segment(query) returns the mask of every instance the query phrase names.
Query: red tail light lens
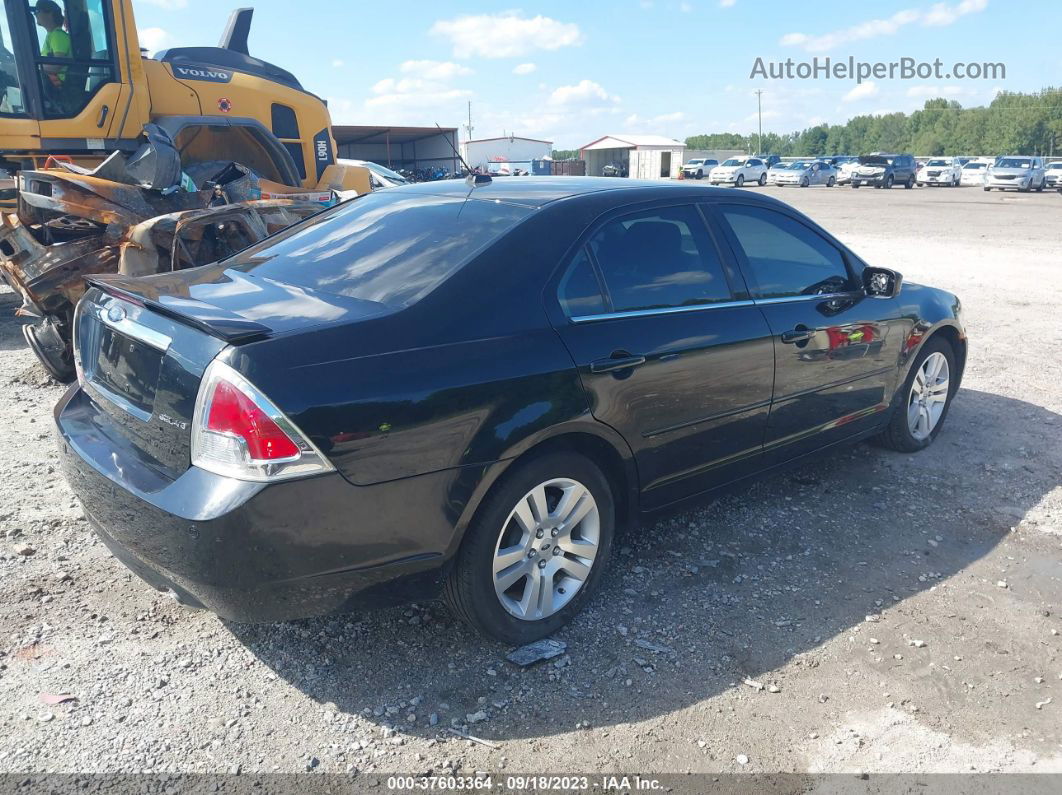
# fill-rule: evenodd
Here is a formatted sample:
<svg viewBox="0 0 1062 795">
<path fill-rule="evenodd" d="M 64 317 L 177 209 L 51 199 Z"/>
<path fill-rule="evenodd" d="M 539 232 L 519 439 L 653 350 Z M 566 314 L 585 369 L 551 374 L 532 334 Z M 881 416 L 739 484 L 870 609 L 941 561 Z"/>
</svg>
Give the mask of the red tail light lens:
<svg viewBox="0 0 1062 795">
<path fill-rule="evenodd" d="M 223 475 L 244 480 L 267 481 L 307 475 L 331 470 L 332 466 L 320 452 L 284 414 L 250 382 L 226 364 L 215 360 L 207 369 L 202 380 L 193 418 L 192 447 L 192 465 Z"/>
<path fill-rule="evenodd" d="M 232 434 L 244 440 L 251 458 L 257 460 L 271 460 L 289 458 L 300 454 L 298 446 L 284 433 L 276 423 L 233 385 L 225 381 L 219 381 L 212 397 L 206 429 L 214 432 Z"/>
</svg>

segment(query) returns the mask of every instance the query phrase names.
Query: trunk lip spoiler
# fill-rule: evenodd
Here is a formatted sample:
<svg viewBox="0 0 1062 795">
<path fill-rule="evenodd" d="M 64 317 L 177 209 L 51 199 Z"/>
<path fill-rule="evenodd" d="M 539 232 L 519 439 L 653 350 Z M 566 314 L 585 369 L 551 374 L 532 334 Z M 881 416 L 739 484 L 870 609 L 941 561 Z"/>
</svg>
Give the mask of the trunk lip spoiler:
<svg viewBox="0 0 1062 795">
<path fill-rule="evenodd" d="M 150 309 L 158 314 L 190 326 L 231 344 L 241 343 L 266 338 L 272 331 L 268 326 L 243 318 L 219 308 L 190 299 L 167 296 L 173 303 L 164 303 L 113 281 L 106 275 L 93 275 L 85 278 L 85 282 L 107 294 Z"/>
</svg>

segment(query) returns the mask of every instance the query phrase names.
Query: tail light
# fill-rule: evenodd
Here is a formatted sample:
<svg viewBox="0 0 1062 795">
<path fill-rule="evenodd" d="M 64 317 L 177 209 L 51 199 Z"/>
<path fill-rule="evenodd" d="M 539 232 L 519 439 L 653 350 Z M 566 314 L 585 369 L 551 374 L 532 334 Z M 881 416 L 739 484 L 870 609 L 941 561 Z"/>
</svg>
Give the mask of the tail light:
<svg viewBox="0 0 1062 795">
<path fill-rule="evenodd" d="M 216 360 L 208 366 L 202 380 L 194 411 L 191 442 L 192 464 L 206 470 L 236 479 L 254 481 L 272 481 L 330 471 L 334 468 L 307 437 L 264 395 L 246 379 L 226 364 Z"/>
</svg>

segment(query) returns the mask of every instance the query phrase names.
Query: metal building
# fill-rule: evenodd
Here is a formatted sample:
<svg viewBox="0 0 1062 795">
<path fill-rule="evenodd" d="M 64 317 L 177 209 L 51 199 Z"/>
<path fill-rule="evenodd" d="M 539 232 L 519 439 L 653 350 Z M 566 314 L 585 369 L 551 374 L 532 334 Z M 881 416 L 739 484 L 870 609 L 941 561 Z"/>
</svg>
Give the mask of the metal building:
<svg viewBox="0 0 1062 795">
<path fill-rule="evenodd" d="M 455 174 L 461 170 L 460 162 L 455 154 L 457 128 L 335 125 L 332 129 L 340 158 L 371 161 L 395 170 L 401 168 L 413 170 L 441 167 Z"/>
<path fill-rule="evenodd" d="M 503 137 L 468 140 L 461 144 L 462 155 L 470 167 L 486 170 L 491 168 L 490 164 L 513 164 L 529 171 L 531 161 L 550 159 L 553 147 L 553 141 L 534 139 L 511 135 Z"/>
<path fill-rule="evenodd" d="M 588 176 L 602 176 L 604 167 L 611 163 L 619 165 L 631 178 L 646 179 L 664 179 L 677 177 L 683 163 L 685 144 L 665 136 L 622 134 L 602 137 L 580 148 L 580 158 L 586 161 Z"/>
</svg>

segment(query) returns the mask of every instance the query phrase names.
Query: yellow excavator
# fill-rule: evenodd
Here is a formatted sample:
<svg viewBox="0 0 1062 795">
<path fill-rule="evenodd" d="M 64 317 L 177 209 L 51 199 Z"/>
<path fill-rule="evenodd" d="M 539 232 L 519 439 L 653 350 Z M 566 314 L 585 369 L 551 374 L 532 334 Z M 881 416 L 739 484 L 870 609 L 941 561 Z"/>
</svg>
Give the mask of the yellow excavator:
<svg viewBox="0 0 1062 795">
<path fill-rule="evenodd" d="M 71 318 L 88 274 L 115 272 L 136 276 L 213 262 L 321 209 L 320 204 L 371 190 L 369 172 L 363 167 L 338 163 L 326 102 L 304 89 L 291 72 L 248 54 L 252 8 L 234 10 L 218 47 L 177 47 L 149 55 L 141 49 L 131 0 L 0 0 L 0 276 L 23 298 L 24 338 L 48 371 L 61 381 L 72 378 Z"/>
<path fill-rule="evenodd" d="M 182 165 L 205 161 L 237 161 L 266 180 L 293 187 L 356 190 L 364 175 L 333 166 L 337 152 L 326 102 L 303 88 L 292 73 L 249 54 L 247 45 L 253 8 L 234 10 L 218 46 L 174 47 L 149 56 L 141 49 L 131 0 L 0 0 L 0 168 L 13 178 L 21 171 L 45 168 L 50 157 L 92 169 L 115 151 L 132 152 L 138 149 L 146 123 L 161 126 L 181 154 Z M 14 192 L 0 193 L 0 208 L 16 206 Z"/>
</svg>

